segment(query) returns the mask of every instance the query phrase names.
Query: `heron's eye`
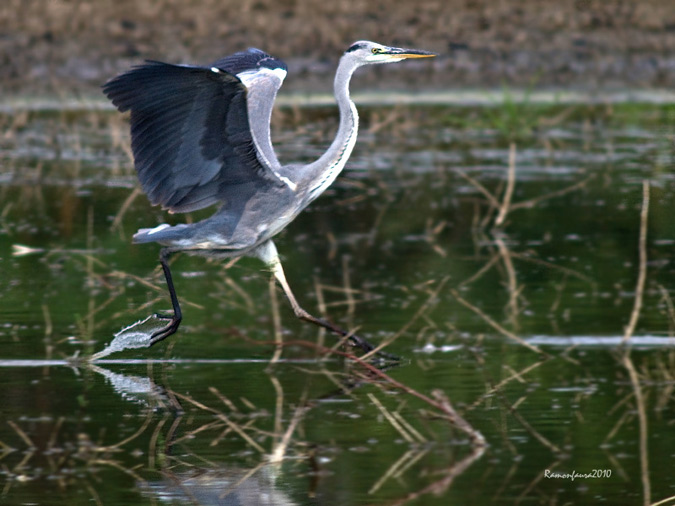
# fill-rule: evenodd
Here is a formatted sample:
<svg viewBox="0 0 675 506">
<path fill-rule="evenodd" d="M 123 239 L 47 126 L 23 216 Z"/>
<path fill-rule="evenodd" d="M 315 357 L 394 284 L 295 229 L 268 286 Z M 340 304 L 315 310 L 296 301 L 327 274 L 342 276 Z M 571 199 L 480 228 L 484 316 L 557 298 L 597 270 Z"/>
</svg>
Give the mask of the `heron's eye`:
<svg viewBox="0 0 675 506">
<path fill-rule="evenodd" d="M 377 54 L 382 52 L 382 49 L 375 47 L 370 51 L 374 54 Z"/>
</svg>

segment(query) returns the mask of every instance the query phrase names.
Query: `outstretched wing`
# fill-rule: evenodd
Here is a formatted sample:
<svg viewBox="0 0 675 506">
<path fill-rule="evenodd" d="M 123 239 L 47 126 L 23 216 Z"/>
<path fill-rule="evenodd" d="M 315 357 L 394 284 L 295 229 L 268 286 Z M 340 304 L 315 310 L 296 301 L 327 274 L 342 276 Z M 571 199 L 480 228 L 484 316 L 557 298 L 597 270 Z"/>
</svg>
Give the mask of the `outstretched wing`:
<svg viewBox="0 0 675 506">
<path fill-rule="evenodd" d="M 280 166 L 272 145 L 270 135 L 270 123 L 274 102 L 276 95 L 284 80 L 287 72 L 286 66 L 282 61 L 254 48 L 250 48 L 246 51 L 234 54 L 223 58 L 215 62 L 213 66 L 238 77 L 247 88 L 247 107 L 251 131 L 262 163 L 277 170 Z"/>
<path fill-rule="evenodd" d="M 104 84 L 103 91 L 122 112 L 130 110 L 132 148 L 139 180 L 150 201 L 174 212 L 186 212 L 200 209 L 219 202 L 242 202 L 249 198 L 255 188 L 289 184 L 277 175 L 279 165 L 270 142 L 269 121 L 276 93 L 285 75 L 285 64 L 258 50 L 251 49 L 222 59 L 210 67 L 178 65 L 149 61 Z"/>
</svg>

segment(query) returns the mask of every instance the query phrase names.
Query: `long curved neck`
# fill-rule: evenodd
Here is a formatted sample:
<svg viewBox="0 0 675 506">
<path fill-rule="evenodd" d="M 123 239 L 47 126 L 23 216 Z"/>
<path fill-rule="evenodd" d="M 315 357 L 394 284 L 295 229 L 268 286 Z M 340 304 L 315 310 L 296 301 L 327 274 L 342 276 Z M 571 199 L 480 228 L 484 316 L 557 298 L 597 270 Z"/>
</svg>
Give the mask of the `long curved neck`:
<svg viewBox="0 0 675 506">
<path fill-rule="evenodd" d="M 302 180 L 306 187 L 308 202 L 310 202 L 320 195 L 335 179 L 343 169 L 355 145 L 358 129 L 358 115 L 355 105 L 350 99 L 349 90 L 349 83 L 352 75 L 357 66 L 347 58 L 342 58 L 337 70 L 334 82 L 334 93 L 339 108 L 340 118 L 337 134 L 329 149 L 317 160 L 304 168 Z"/>
</svg>

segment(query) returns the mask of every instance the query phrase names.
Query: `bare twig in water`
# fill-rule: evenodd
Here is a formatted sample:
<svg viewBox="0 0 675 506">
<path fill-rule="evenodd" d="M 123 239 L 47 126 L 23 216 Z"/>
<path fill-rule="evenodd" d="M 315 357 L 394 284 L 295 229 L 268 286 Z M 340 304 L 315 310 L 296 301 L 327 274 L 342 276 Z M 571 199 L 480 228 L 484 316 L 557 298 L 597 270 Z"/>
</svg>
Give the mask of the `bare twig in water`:
<svg viewBox="0 0 675 506">
<path fill-rule="evenodd" d="M 12 428 L 26 444 L 30 448 L 36 448 L 36 446 L 30 438 L 14 421 L 8 420 L 7 422 Z"/>
<path fill-rule="evenodd" d="M 324 287 L 320 283 L 317 277 L 314 277 L 314 283 L 317 305 L 319 312 L 322 318 L 325 318 L 327 313 L 326 305 L 324 297 Z M 326 328 L 320 327 L 318 331 L 317 343 L 320 345 L 324 345 L 326 334 Z"/>
<path fill-rule="evenodd" d="M 103 502 L 101 501 L 100 497 L 93 486 L 87 481 L 85 479 L 85 485 L 95 503 L 99 506 L 103 506 Z"/>
<path fill-rule="evenodd" d="M 509 301 L 507 305 L 509 319 L 512 326 L 515 330 L 519 330 L 518 314 L 520 313 L 518 302 L 522 287 L 520 289 L 518 286 L 516 271 L 512 261 L 512 255 L 504 240 L 503 234 L 495 234 L 494 239 L 507 274 L 507 289 L 509 296 Z"/>
<path fill-rule="evenodd" d="M 274 354 L 270 360 L 270 365 L 275 364 L 280 359 L 282 351 L 282 346 L 281 346 L 283 338 L 282 335 L 281 319 L 276 289 L 276 281 L 274 277 L 270 275 L 269 284 L 269 294 L 271 303 L 271 307 L 274 330 L 274 340 L 277 345 L 275 348 Z"/>
<path fill-rule="evenodd" d="M 230 501 L 224 501 L 226 497 L 237 490 L 244 482 L 250 478 L 266 465 L 263 461 L 256 466 L 248 471 L 236 482 L 232 484 L 232 485 L 225 489 L 225 491 L 218 496 L 218 504 L 225 504 Z M 195 500 L 195 504 L 203 504 L 203 503 Z M 235 500 L 236 504 L 239 502 Z"/>
<path fill-rule="evenodd" d="M 390 466 L 387 470 L 371 487 L 368 492 L 368 494 L 373 494 L 377 492 L 388 479 L 399 477 L 408 469 L 428 453 L 428 449 L 415 448 L 407 451 L 396 461 Z"/>
<path fill-rule="evenodd" d="M 646 247 L 647 241 L 647 232 L 650 192 L 649 180 L 643 180 L 643 199 L 640 217 L 639 250 L 639 265 L 638 278 L 636 286 L 634 304 L 628 325 L 626 326 L 622 342 L 623 344 L 630 339 L 633 334 L 639 318 L 643 301 L 644 288 L 646 280 L 647 270 L 647 251 Z"/>
<path fill-rule="evenodd" d="M 516 158 L 516 147 L 514 142 L 511 142 L 509 148 L 509 156 L 507 178 L 507 184 L 495 223 L 496 226 L 501 226 L 505 220 L 511 207 L 511 202 L 515 186 L 516 176 L 516 171 L 515 173 L 516 166 L 515 162 Z"/>
<path fill-rule="evenodd" d="M 498 210 L 498 214 L 494 222 L 495 226 L 499 227 L 504 224 L 510 212 L 519 209 L 535 207 L 538 203 L 552 198 L 559 197 L 576 190 L 585 187 L 591 180 L 595 178 L 594 174 L 587 177 L 583 180 L 561 189 L 520 202 L 513 203 L 512 199 L 516 181 L 516 148 L 515 143 L 510 143 L 509 157 L 506 186 L 502 198 L 501 203 L 495 195 L 501 192 L 501 183 L 493 194 L 477 180 L 463 171 L 456 169 L 453 171 L 456 173 L 476 188 L 476 190 L 484 196 L 488 202 L 490 210 L 494 209 Z M 489 211 L 484 220 L 480 221 L 480 228 L 486 227 L 490 220 L 490 214 Z"/>
<path fill-rule="evenodd" d="M 347 317 L 348 327 L 353 327 L 356 304 L 351 286 L 349 271 L 349 263 L 350 257 L 347 255 L 342 255 L 342 263 L 343 283 L 347 306 Z"/>
<path fill-rule="evenodd" d="M 675 496 L 671 496 L 666 498 L 665 498 L 655 503 L 651 504 L 651 506 L 664 506 L 667 504 L 672 503 L 670 504 L 675 504 Z"/>
<path fill-rule="evenodd" d="M 162 434 L 162 429 L 168 420 L 170 419 L 171 415 L 167 413 L 157 424 L 151 435 L 150 440 L 148 446 L 148 468 L 153 469 L 155 468 L 158 451 L 158 441 L 160 441 L 160 437 Z M 163 451 L 167 451 L 166 447 L 161 450 Z M 176 419 L 181 418 L 178 415 Z"/>
<path fill-rule="evenodd" d="M 466 285 L 472 284 L 474 282 L 479 279 L 487 272 L 496 264 L 497 264 L 501 257 L 497 252 L 476 272 L 470 277 L 458 284 L 457 286 L 461 288 Z"/>
<path fill-rule="evenodd" d="M 456 173 L 465 179 L 472 185 L 482 194 L 484 195 L 492 207 L 496 208 L 500 208 L 500 204 L 498 200 L 481 183 L 466 173 L 458 169 L 454 169 Z"/>
<path fill-rule="evenodd" d="M 662 298 L 661 300 L 665 303 L 667 311 L 671 338 L 675 330 L 675 306 L 671 297 L 667 289 L 663 285 L 657 284 L 658 288 L 661 294 Z"/>
<path fill-rule="evenodd" d="M 43 315 L 45 322 L 45 339 L 49 339 L 51 337 L 53 329 L 52 321 L 50 312 L 48 304 L 42 304 L 42 309 Z"/>
<path fill-rule="evenodd" d="M 386 114 L 382 114 L 378 111 L 374 111 L 370 116 L 372 123 L 368 130 L 368 133 L 374 134 L 391 124 L 400 120 L 402 115 L 401 109 L 402 109 L 400 104 L 389 109 Z"/>
<path fill-rule="evenodd" d="M 531 257 L 521 253 L 511 251 L 510 255 L 514 258 L 530 263 L 543 266 L 563 273 L 581 280 L 593 285 L 595 285 L 595 281 L 590 277 L 576 270 L 561 266 L 559 266 L 551 262 L 537 258 Z"/>
<path fill-rule="evenodd" d="M 402 335 L 409 330 L 410 327 L 421 317 L 425 314 L 436 301 L 440 292 L 443 288 L 449 279 L 448 275 L 438 282 L 436 286 L 431 292 L 427 299 L 420 307 L 409 321 L 404 324 L 395 335 L 383 341 L 373 350 L 364 355 L 363 359 L 366 359 L 389 345 L 396 340 Z"/>
<path fill-rule="evenodd" d="M 274 427 L 274 438 L 273 447 L 276 447 L 281 442 L 283 425 L 283 416 L 284 394 L 283 388 L 277 377 L 268 370 L 267 372 L 269 377 L 269 379 L 273 386 L 275 391 L 275 404 Z"/>
<path fill-rule="evenodd" d="M 651 488 L 649 476 L 648 443 L 648 427 L 646 411 L 644 399 L 638 376 L 633 363 L 630 357 L 630 350 L 626 350 L 622 359 L 622 364 L 627 370 L 634 393 L 639 425 L 639 439 L 640 459 L 641 477 L 643 488 L 643 505 L 648 506 L 651 502 Z"/>
<path fill-rule="evenodd" d="M 380 411 L 387 420 L 399 433 L 408 443 L 415 443 L 417 442 L 414 437 L 410 434 L 405 429 L 386 407 L 371 393 L 367 394 L 371 401 Z"/>
<path fill-rule="evenodd" d="M 325 347 L 320 347 L 312 342 L 299 340 L 283 342 L 287 346 L 302 346 L 316 349 L 322 353 L 327 354 L 335 354 L 346 358 L 360 365 L 366 369 L 373 375 L 383 380 L 389 385 L 419 399 L 438 410 L 443 418 L 466 434 L 474 445 L 484 447 L 486 443 L 484 438 L 480 432 L 476 430 L 457 413 L 452 406 L 449 401 L 440 390 L 433 390 L 432 395 L 435 399 L 423 394 L 396 380 L 368 362 L 352 354 L 338 350 Z"/>
<path fill-rule="evenodd" d="M 475 409 L 484 399 L 499 391 L 508 383 L 514 380 L 518 380 L 521 381 L 523 376 L 527 374 L 531 371 L 542 365 L 546 361 L 540 361 L 532 364 L 520 371 L 514 371 L 511 376 L 504 379 L 497 384 L 493 386 L 479 397 L 475 402 L 466 408 L 467 411 Z"/>
<path fill-rule="evenodd" d="M 531 481 L 522 491 L 514 502 L 516 504 L 520 504 L 524 498 L 528 498 L 531 497 L 531 492 L 537 485 L 541 480 L 545 478 L 545 473 L 542 472 L 535 475 L 535 476 Z M 556 456 L 555 460 L 542 468 L 552 471 L 560 466 L 562 460 L 561 456 Z M 493 497 L 497 498 L 501 497 L 501 495 L 496 495 Z"/>
<path fill-rule="evenodd" d="M 510 206 L 510 210 L 513 211 L 518 209 L 535 207 L 540 202 L 552 198 L 562 196 L 575 190 L 585 187 L 589 182 L 595 178 L 595 174 L 594 173 L 581 181 L 559 190 L 535 197 L 531 199 L 520 202 L 514 203 Z"/>
<path fill-rule="evenodd" d="M 554 454 L 560 454 L 561 452 L 560 448 L 549 440 L 536 430 L 530 424 L 517 410 L 515 406 L 510 404 L 502 393 L 498 392 L 500 398 L 504 405 L 525 430 L 529 433 L 542 444 L 551 450 Z"/>
<path fill-rule="evenodd" d="M 418 442 L 422 443 L 426 443 L 428 440 L 418 431 L 402 416 L 400 412 L 401 406 L 396 410 L 390 412 L 395 419 L 397 420 L 401 427 L 405 428 Z"/>
<path fill-rule="evenodd" d="M 524 346 L 529 349 L 547 358 L 548 355 L 541 350 L 536 346 L 525 341 L 520 337 L 506 329 L 493 320 L 481 310 L 460 296 L 456 289 L 449 290 L 457 301 L 480 316 L 483 320 L 500 333 Z"/>
<path fill-rule="evenodd" d="M 165 288 L 144 279 L 138 276 L 123 271 L 113 270 L 115 271 L 110 271 L 107 275 L 111 277 L 116 277 L 120 279 L 131 279 L 157 292 L 163 293 L 165 292 Z M 205 306 L 196 303 L 182 298 L 181 304 L 203 310 L 205 309 Z"/>
<path fill-rule="evenodd" d="M 304 415 L 310 408 L 305 402 L 307 400 L 303 398 L 300 404 L 295 411 L 293 417 L 289 423 L 287 428 L 279 442 L 274 448 L 272 453 L 268 459 L 271 463 L 277 463 L 283 460 L 292 435 L 300 421 L 301 421 Z"/>
<path fill-rule="evenodd" d="M 246 433 L 241 426 L 235 423 L 231 420 L 222 412 L 209 407 L 188 396 L 180 394 L 177 392 L 173 392 L 177 397 L 184 400 L 205 411 L 209 411 L 226 424 L 252 447 L 260 453 L 265 454 L 265 449 L 263 448 Z"/>
<path fill-rule="evenodd" d="M 445 474 L 442 478 L 420 490 L 411 492 L 402 498 L 394 502 L 390 503 L 390 506 L 399 506 L 418 499 L 423 496 L 429 494 L 433 494 L 440 496 L 447 491 L 452 484 L 455 478 L 459 476 L 475 461 L 482 456 L 485 450 L 484 446 L 476 446 L 472 452 L 461 460 L 445 470 Z"/>
<path fill-rule="evenodd" d="M 98 447 L 98 451 L 108 451 L 112 450 L 117 449 L 134 440 L 140 436 L 150 425 L 154 418 L 154 412 L 151 410 L 149 410 L 146 418 L 140 428 L 136 430 L 136 432 L 124 439 L 112 445 L 107 446 L 103 447 Z"/>
<path fill-rule="evenodd" d="M 140 187 L 136 186 L 133 191 L 129 194 L 123 203 L 116 215 L 110 227 L 112 231 L 114 231 L 121 227 L 121 224 L 126 213 L 138 196 L 142 195 L 142 191 Z"/>
</svg>

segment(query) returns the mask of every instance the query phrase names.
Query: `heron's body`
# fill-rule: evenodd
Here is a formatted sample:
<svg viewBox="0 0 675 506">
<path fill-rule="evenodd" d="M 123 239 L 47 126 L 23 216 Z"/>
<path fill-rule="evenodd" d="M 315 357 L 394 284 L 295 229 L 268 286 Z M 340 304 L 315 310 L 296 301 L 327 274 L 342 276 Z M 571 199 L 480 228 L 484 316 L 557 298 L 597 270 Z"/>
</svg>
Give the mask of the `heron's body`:
<svg viewBox="0 0 675 506">
<path fill-rule="evenodd" d="M 286 75 L 286 65 L 256 48 L 220 59 L 209 66 L 175 65 L 150 61 L 106 83 L 103 90 L 121 111 L 130 110 L 132 149 L 140 182 L 151 203 L 160 204 L 171 212 L 189 212 L 217 204 L 221 207 L 212 216 L 196 223 L 171 226 L 164 224 L 151 229 L 141 229 L 133 236 L 136 243 L 157 242 L 165 247 L 160 258 L 174 306 L 174 315 L 167 326 L 154 334 L 150 344 L 165 338 L 178 328 L 181 316 L 167 261 L 170 254 L 180 251 L 220 257 L 249 255 L 258 257 L 270 266 L 289 298 L 297 316 L 321 325 L 343 335 L 347 333 L 328 323 L 311 316 L 298 305 L 285 279 L 272 238 L 289 224 L 308 205 L 330 186 L 343 169 L 355 145 L 358 131 L 358 113 L 349 95 L 349 82 L 354 71 L 364 64 L 393 62 L 408 58 L 434 56 L 428 52 L 387 47 L 369 41 L 359 41 L 350 46 L 341 59 L 335 76 L 334 91 L 340 114 L 340 121 L 336 138 L 322 157 L 307 165 L 280 165 L 270 139 L 270 121 L 275 97 Z"/>
<path fill-rule="evenodd" d="M 293 192 L 289 189 L 284 189 L 274 194 L 259 194 L 261 198 L 246 204 L 242 209 L 233 212 L 226 206 L 221 207 L 213 216 L 193 224 L 182 224 L 171 226 L 164 224 L 152 229 L 141 229 L 133 237 L 134 243 L 156 242 L 176 250 L 192 250 L 197 253 L 202 251 L 208 254 L 213 250 L 223 256 L 236 256 L 249 254 L 258 246 L 271 238 L 278 233 L 297 216 L 298 212 L 294 203 Z M 259 220 L 264 216 L 265 221 Z"/>
</svg>

